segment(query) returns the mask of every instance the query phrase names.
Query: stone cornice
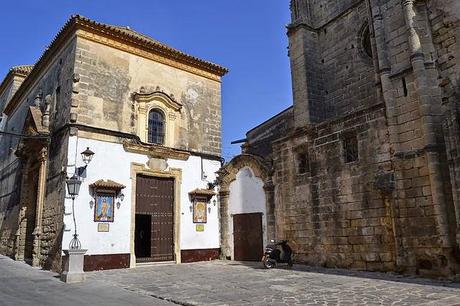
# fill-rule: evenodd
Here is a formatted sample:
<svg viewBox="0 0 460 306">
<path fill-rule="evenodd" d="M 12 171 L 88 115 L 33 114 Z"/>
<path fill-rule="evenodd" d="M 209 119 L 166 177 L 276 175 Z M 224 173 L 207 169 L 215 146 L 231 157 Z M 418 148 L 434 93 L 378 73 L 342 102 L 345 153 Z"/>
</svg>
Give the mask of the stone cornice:
<svg viewBox="0 0 460 306">
<path fill-rule="evenodd" d="M 142 34 L 136 32 L 126 27 L 113 26 L 97 22 L 82 16 L 76 15 L 71 18 L 78 27 L 77 36 L 121 50 L 136 55 L 140 56 L 183 70 L 218 81 L 228 72 L 228 69 L 219 65 L 200 59 L 168 46 Z"/>
<path fill-rule="evenodd" d="M 168 158 L 187 161 L 191 154 L 189 152 L 167 147 L 154 144 L 146 144 L 133 140 L 124 140 L 123 145 L 124 149 L 128 152 L 146 155 L 150 157 L 168 159 Z"/>
<path fill-rule="evenodd" d="M 8 85 L 9 84 L 14 80 L 14 77 L 26 78 L 32 69 L 33 65 L 24 65 L 20 66 L 16 66 L 11 68 L 6 76 L 0 84 L 0 95 L 4 92 Z"/>
</svg>

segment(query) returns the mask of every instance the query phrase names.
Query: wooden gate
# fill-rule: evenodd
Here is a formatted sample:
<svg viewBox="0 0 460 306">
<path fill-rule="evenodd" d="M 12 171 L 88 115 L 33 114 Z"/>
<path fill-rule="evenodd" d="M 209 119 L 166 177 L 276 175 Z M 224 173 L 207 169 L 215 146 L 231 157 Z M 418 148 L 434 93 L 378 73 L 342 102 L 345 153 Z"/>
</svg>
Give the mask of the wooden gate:
<svg viewBox="0 0 460 306">
<path fill-rule="evenodd" d="M 260 261 L 263 255 L 263 245 L 262 222 L 262 213 L 252 213 L 250 214 L 239 214 L 233 216 L 234 247 L 234 260 L 243 261 Z"/>
<path fill-rule="evenodd" d="M 174 179 L 168 178 L 163 178 L 138 175 L 136 183 L 136 213 L 135 246 L 136 257 L 138 262 L 161 261 L 174 261 Z"/>
</svg>

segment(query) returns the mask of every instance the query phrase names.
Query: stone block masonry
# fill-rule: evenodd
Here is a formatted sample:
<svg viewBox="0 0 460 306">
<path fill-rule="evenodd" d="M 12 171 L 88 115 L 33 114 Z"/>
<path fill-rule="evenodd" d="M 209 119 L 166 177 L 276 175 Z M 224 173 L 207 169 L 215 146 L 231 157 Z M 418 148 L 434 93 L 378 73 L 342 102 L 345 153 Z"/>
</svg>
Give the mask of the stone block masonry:
<svg viewBox="0 0 460 306">
<path fill-rule="evenodd" d="M 431 276 L 452 276 L 459 273 L 460 194 L 459 129 L 459 68 L 460 48 L 458 42 L 460 31 L 458 4 L 454 1 L 371 0 L 359 1 L 291 0 L 292 22 L 288 27 L 294 102 L 293 128 L 286 136 L 271 143 L 273 155 L 265 157 L 273 162 L 274 203 L 277 237 L 291 240 L 297 253 L 296 260 L 315 265 L 371 270 L 394 271 Z M 251 138 L 245 151 L 251 153 Z"/>
</svg>

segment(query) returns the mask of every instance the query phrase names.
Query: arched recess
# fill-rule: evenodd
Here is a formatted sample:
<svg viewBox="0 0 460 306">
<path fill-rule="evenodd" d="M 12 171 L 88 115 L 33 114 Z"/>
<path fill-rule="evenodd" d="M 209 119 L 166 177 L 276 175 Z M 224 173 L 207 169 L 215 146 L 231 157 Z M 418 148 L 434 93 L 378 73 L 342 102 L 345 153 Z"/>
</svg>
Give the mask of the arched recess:
<svg viewBox="0 0 460 306">
<path fill-rule="evenodd" d="M 234 259 L 233 226 L 233 218 L 236 214 L 245 213 L 262 213 L 263 239 L 263 245 L 265 246 L 269 240 L 275 238 L 274 194 L 274 187 L 271 178 L 270 169 L 264 164 L 263 159 L 254 155 L 242 154 L 235 157 L 227 164 L 219 170 L 218 175 L 220 190 L 220 217 L 221 247 L 222 257 L 228 259 Z"/>
</svg>

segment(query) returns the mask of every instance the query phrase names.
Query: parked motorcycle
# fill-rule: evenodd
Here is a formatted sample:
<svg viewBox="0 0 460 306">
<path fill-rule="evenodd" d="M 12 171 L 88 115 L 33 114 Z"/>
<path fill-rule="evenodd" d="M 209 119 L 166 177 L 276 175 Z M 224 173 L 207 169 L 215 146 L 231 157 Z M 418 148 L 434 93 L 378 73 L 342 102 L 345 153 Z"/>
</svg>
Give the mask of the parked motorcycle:
<svg viewBox="0 0 460 306">
<path fill-rule="evenodd" d="M 268 269 L 275 268 L 278 263 L 287 263 L 290 268 L 293 264 L 292 259 L 292 253 L 293 253 L 291 248 L 288 244 L 288 240 L 283 240 L 276 242 L 272 239 L 272 244 L 267 245 L 262 260 L 264 267 Z"/>
</svg>

